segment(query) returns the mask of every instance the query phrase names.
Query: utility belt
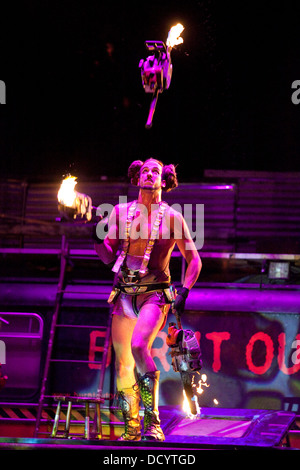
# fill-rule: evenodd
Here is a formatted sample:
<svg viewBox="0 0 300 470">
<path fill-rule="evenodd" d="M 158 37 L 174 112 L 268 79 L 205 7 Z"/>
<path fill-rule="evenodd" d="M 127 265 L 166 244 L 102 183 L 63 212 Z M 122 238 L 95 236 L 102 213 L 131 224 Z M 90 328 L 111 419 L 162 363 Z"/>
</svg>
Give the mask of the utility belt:
<svg viewBox="0 0 300 470">
<path fill-rule="evenodd" d="M 114 286 L 109 296 L 108 303 L 115 303 L 120 293 L 125 293 L 125 294 L 134 296 L 146 293 L 154 292 L 159 291 L 163 291 L 166 301 L 166 303 L 170 303 L 174 302 L 176 296 L 174 286 L 169 284 L 170 283 L 156 283 L 140 285 L 134 285 L 118 284 Z"/>
</svg>

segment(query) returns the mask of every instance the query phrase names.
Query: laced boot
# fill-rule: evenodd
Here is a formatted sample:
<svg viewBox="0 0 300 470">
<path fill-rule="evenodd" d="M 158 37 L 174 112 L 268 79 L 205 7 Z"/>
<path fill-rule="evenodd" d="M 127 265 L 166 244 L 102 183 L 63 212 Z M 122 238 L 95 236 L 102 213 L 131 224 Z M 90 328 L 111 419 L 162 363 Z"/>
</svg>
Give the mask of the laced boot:
<svg viewBox="0 0 300 470">
<path fill-rule="evenodd" d="M 130 388 L 126 388 L 118 392 L 117 396 L 118 398 L 119 405 L 121 409 L 124 421 L 125 428 L 125 432 L 120 436 L 119 441 L 137 441 L 141 440 L 141 429 L 139 412 L 140 406 L 140 394 L 137 386 Z"/>
<path fill-rule="evenodd" d="M 144 435 L 141 440 L 154 441 L 164 441 L 165 437 L 162 430 L 160 426 L 160 422 L 158 409 L 159 387 L 159 381 L 160 371 L 155 371 L 153 372 L 149 372 L 144 375 L 139 377 L 138 382 L 140 390 L 142 401 L 144 405 Z"/>
</svg>

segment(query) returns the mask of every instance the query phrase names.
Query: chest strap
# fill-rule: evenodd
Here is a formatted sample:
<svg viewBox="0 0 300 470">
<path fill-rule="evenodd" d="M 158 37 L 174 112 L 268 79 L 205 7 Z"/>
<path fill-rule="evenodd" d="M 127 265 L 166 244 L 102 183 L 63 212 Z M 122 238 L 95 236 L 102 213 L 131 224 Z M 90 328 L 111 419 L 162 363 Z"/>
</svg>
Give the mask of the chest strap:
<svg viewBox="0 0 300 470">
<path fill-rule="evenodd" d="M 148 241 L 145 249 L 143 258 L 139 272 L 141 274 L 145 274 L 146 272 L 150 257 L 155 241 L 158 237 L 159 228 L 167 206 L 167 203 L 161 202 L 158 212 L 151 231 L 150 237 Z M 131 226 L 134 218 L 137 206 L 137 201 L 134 201 L 131 205 L 129 209 L 126 223 L 125 228 L 125 238 L 123 244 L 123 248 L 114 265 L 112 271 L 116 273 L 120 270 L 126 257 L 129 247 Z"/>
<path fill-rule="evenodd" d="M 112 269 L 113 272 L 118 273 L 123 263 L 129 248 L 130 231 L 132 223 L 136 210 L 137 205 L 137 201 L 133 201 L 133 202 L 129 208 L 127 219 L 125 227 L 125 238 L 123 242 L 123 248 L 114 265 Z"/>
</svg>

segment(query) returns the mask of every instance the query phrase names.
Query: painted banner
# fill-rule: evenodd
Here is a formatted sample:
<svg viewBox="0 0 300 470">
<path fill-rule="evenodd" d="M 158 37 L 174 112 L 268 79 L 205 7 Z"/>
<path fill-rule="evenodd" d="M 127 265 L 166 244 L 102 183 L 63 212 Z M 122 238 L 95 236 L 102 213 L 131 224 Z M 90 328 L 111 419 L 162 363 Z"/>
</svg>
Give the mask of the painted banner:
<svg viewBox="0 0 300 470">
<path fill-rule="evenodd" d="M 224 408 L 248 408 L 281 409 L 285 397 L 298 397 L 300 393 L 300 315 L 287 313 L 215 312 L 187 311 L 182 317 L 182 328 L 194 330 L 202 350 L 203 368 L 199 375 L 204 374 L 208 377 L 202 393 L 199 397 L 199 406 L 218 406 Z M 99 328 L 99 313 L 83 309 L 75 314 L 86 327 L 82 328 L 60 328 L 55 343 L 54 357 L 58 361 L 51 364 L 51 374 L 48 385 L 50 394 L 68 393 L 94 397 L 98 387 L 104 342 L 105 331 Z M 9 326 L 2 327 L 1 353 L 5 361 L 2 367 L 3 371 L 8 377 L 7 388 L 13 398 L 14 392 L 20 399 L 20 389 L 25 390 L 27 397 L 26 380 L 32 393 L 34 387 L 37 395 L 39 384 L 37 377 L 42 374 L 41 359 L 41 339 L 39 330 L 35 334 L 38 338 L 24 338 L 25 334 L 9 336 Z M 161 371 L 160 405 L 180 405 L 183 400 L 183 391 L 179 373 L 173 371 L 169 349 L 166 343 L 168 324 L 160 331 L 153 345 L 152 352 L 157 368 Z M 113 352 L 110 346 L 106 367 L 104 387 L 104 397 L 112 399 L 115 392 L 113 361 Z M 16 352 L 22 348 L 22 368 Z M 105 324 L 107 313 L 103 312 L 100 324 Z M 174 321 L 174 316 L 170 314 L 167 322 Z M 5 388 L 0 395 L 5 396 Z"/>
</svg>

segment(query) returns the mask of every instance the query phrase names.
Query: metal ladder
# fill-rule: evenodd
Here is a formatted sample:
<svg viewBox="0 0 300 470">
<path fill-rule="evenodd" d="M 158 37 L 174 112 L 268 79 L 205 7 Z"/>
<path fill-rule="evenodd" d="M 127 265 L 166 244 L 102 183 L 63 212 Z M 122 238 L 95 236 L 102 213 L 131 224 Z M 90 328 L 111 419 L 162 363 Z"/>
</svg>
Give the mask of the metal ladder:
<svg viewBox="0 0 300 470">
<path fill-rule="evenodd" d="M 69 251 L 69 247 L 65 235 L 63 235 L 62 238 L 61 248 L 60 269 L 57 290 L 55 299 L 54 310 L 51 323 L 47 350 L 41 385 L 39 401 L 37 411 L 36 421 L 34 433 L 34 438 L 38 437 L 42 416 L 43 408 L 45 405 L 45 400 L 48 396 L 46 394 L 46 390 L 50 372 L 50 365 L 56 359 L 53 359 L 53 350 L 56 331 L 58 327 L 67 327 L 69 326 L 81 328 L 85 326 L 77 325 L 60 325 L 58 322 L 66 286 L 66 270 L 70 256 Z M 111 330 L 112 315 L 110 311 L 107 324 L 105 328 L 106 330 L 101 364 L 102 364 L 96 395 L 96 399 L 101 401 L 105 375 L 105 367 L 108 355 Z M 95 413 L 93 423 L 93 434 L 97 435 L 96 430 L 99 423 L 100 415 L 100 409 L 97 405 L 95 408 Z M 72 360 L 65 360 L 65 362 L 72 362 Z"/>
</svg>

